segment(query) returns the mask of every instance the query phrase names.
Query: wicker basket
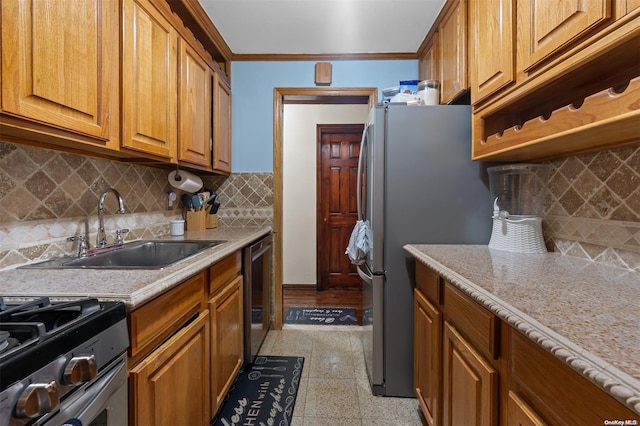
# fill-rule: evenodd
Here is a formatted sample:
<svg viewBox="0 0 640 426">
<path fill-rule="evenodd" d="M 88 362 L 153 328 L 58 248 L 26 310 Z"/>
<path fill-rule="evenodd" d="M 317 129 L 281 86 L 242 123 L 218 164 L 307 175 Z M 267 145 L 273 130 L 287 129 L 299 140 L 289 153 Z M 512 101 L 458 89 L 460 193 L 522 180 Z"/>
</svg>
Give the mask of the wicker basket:
<svg viewBox="0 0 640 426">
<path fill-rule="evenodd" d="M 544 241 L 542 231 L 542 219 L 539 217 L 514 216 L 506 217 L 494 217 L 491 237 L 489 243 L 489 248 L 510 252 L 529 253 L 546 253 L 547 251 Z"/>
</svg>

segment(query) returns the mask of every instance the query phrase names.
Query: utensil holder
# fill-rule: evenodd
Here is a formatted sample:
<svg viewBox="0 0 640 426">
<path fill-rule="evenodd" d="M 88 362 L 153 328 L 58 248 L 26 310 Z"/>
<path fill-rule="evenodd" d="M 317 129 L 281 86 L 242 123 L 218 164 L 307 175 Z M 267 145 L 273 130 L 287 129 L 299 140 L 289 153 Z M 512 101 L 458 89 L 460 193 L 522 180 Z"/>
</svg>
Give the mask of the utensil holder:
<svg viewBox="0 0 640 426">
<path fill-rule="evenodd" d="M 206 229 L 206 219 L 207 213 L 202 210 L 195 211 L 189 210 L 186 213 L 186 231 L 200 231 Z"/>
<path fill-rule="evenodd" d="M 206 217 L 206 228 L 209 229 L 216 228 L 218 224 L 218 215 L 216 214 L 207 214 Z"/>
</svg>

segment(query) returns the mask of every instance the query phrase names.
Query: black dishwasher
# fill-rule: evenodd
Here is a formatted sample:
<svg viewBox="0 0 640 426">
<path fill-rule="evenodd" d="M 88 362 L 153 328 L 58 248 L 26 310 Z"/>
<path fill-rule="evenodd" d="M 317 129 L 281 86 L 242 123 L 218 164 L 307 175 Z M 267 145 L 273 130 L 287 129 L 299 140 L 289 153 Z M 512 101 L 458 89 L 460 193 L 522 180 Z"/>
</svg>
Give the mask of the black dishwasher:
<svg viewBox="0 0 640 426">
<path fill-rule="evenodd" d="M 272 277 L 272 240 L 270 234 L 244 249 L 243 258 L 244 292 L 244 348 L 245 352 L 244 359 L 245 363 L 252 363 L 271 325 L 271 301 Z"/>
</svg>

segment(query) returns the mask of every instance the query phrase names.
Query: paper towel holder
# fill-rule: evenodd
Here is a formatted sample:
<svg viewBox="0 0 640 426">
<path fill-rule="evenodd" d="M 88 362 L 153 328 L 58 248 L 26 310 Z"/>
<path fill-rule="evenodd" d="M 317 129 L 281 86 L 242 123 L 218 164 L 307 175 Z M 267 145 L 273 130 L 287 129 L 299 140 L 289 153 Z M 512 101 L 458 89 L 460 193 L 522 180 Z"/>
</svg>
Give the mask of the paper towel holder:
<svg viewBox="0 0 640 426">
<path fill-rule="evenodd" d="M 179 182 L 183 179 L 182 178 L 179 174 L 180 170 L 179 169 L 179 165 L 176 165 L 176 172 L 174 176 L 174 181 Z"/>
<path fill-rule="evenodd" d="M 176 171 L 169 172 L 168 180 L 169 184 L 173 187 L 180 190 L 187 192 L 195 193 L 202 188 L 202 180 L 197 176 L 191 173 L 184 171 L 180 174 L 179 166 L 176 166 Z"/>
</svg>

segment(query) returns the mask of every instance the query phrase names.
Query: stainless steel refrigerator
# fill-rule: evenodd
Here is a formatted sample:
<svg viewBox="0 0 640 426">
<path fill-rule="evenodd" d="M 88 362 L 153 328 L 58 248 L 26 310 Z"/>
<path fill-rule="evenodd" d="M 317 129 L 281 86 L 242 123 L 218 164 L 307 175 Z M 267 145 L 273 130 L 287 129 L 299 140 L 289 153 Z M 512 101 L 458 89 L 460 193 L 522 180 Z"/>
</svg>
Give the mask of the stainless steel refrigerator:
<svg viewBox="0 0 640 426">
<path fill-rule="evenodd" d="M 374 394 L 414 398 L 413 385 L 413 258 L 401 248 L 406 244 L 487 244 L 490 238 L 492 206 L 485 164 L 471 161 L 471 110 L 469 106 L 412 106 L 387 104 L 374 106 L 369 113 L 361 144 L 358 172 L 358 218 L 369 222 L 371 247 L 363 264 L 358 265 L 358 272 L 363 281 L 364 319 L 363 343 L 367 370 Z"/>
</svg>

